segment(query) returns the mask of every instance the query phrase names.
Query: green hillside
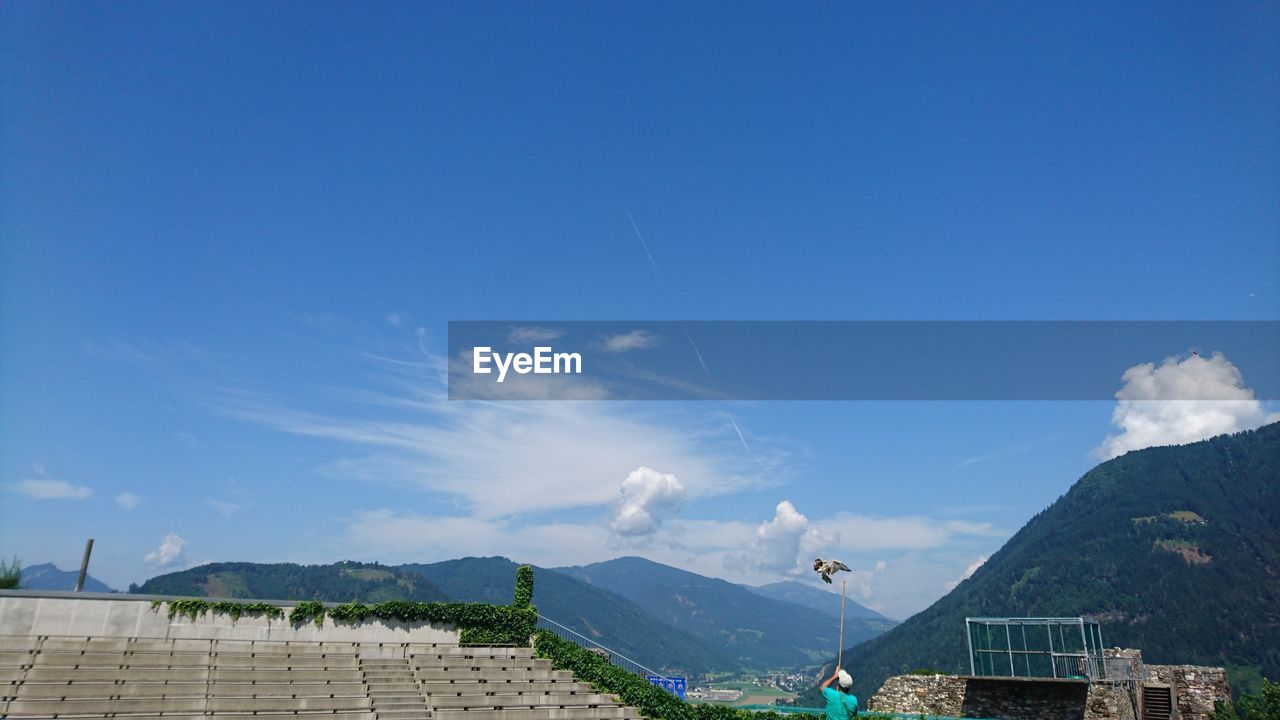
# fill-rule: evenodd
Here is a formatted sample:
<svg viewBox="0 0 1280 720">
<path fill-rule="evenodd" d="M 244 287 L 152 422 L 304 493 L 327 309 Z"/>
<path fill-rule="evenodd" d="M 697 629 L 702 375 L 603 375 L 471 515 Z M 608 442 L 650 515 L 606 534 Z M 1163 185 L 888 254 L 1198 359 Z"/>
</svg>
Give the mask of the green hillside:
<svg viewBox="0 0 1280 720">
<path fill-rule="evenodd" d="M 1140 648 L 1149 662 L 1227 665 L 1236 684 L 1243 678 L 1280 677 L 1280 423 L 1257 430 L 1182 446 L 1139 450 L 1099 465 L 1080 479 L 1064 496 L 1034 518 L 967 580 L 933 605 L 882 636 L 844 651 L 844 666 L 854 673 L 858 697 L 868 697 L 888 676 L 923 667 L 968 672 L 963 621 L 966 616 L 1086 616 L 1101 620 L 1105 645 Z"/>
<path fill-rule="evenodd" d="M 534 604 L 541 614 L 647 667 L 670 673 L 699 674 L 714 670 L 737 669 L 736 661 L 713 644 L 656 621 L 628 599 L 555 571 L 538 568 L 535 572 Z M 510 603 L 515 563 L 505 558 L 466 558 L 439 563 L 403 565 L 402 570 L 420 573 L 453 599 L 465 601 L 499 603 Z"/>
<path fill-rule="evenodd" d="M 388 600 L 440 601 L 449 599 L 443 592 L 419 575 L 380 565 L 349 562 L 342 562 L 330 565 L 317 565 L 237 563 L 213 563 L 149 579 L 140 586 L 131 586 L 130 592 L 146 594 L 268 599 L 273 600 L 309 600 L 339 602 L 358 601 L 373 603 Z M 512 583 L 514 569 L 507 579 L 508 588 Z"/>
<path fill-rule="evenodd" d="M 636 557 L 626 557 L 600 563 L 558 570 L 631 599 L 653 617 L 667 624 L 722 647 L 746 667 L 757 669 L 793 668 L 816 664 L 827 657 L 838 641 L 838 622 L 825 612 L 809 607 L 766 597 L 744 587 L 718 579 L 706 577 Z M 878 635 L 886 629 L 884 620 L 846 619 L 845 635 L 857 641 Z"/>
</svg>

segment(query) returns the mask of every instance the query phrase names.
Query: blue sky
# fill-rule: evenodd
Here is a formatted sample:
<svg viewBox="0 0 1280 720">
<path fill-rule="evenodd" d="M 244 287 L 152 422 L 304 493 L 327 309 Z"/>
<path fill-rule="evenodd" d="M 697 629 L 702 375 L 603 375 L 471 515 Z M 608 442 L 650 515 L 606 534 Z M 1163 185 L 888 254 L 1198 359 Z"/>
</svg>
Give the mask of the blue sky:
<svg viewBox="0 0 1280 720">
<path fill-rule="evenodd" d="M 421 561 L 490 553 L 546 564 L 589 562 L 629 552 L 753 583 L 787 576 L 787 552 L 829 547 L 855 566 L 859 599 L 899 618 L 924 607 L 1097 461 L 1116 403 L 622 403 L 487 405 L 444 402 L 438 371 L 449 319 L 1278 319 L 1280 264 L 1280 12 L 1274 4 L 927 5 L 382 3 L 14 3 L 0 10 L 0 553 L 72 567 L 87 535 L 97 539 L 93 572 L 117 587 L 204 560 Z M 1243 404 L 1232 428 L 1260 423 L 1273 408 Z M 614 532 L 626 508 L 648 513 L 638 532 Z M 1181 441 L 1195 409 L 1160 420 Z M 1178 364 L 1172 372 L 1211 374 L 1223 368 Z"/>
</svg>

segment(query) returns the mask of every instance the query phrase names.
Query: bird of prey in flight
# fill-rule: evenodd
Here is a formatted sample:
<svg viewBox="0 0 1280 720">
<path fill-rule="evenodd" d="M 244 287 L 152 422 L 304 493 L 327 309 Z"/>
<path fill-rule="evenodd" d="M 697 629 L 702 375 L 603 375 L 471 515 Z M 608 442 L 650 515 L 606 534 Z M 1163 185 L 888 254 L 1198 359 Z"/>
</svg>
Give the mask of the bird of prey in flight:
<svg viewBox="0 0 1280 720">
<path fill-rule="evenodd" d="M 814 560 L 813 569 L 820 574 L 822 580 L 828 584 L 832 583 L 831 575 L 839 571 L 850 571 L 850 568 L 842 562 L 838 560 L 823 561 L 820 557 Z"/>
</svg>

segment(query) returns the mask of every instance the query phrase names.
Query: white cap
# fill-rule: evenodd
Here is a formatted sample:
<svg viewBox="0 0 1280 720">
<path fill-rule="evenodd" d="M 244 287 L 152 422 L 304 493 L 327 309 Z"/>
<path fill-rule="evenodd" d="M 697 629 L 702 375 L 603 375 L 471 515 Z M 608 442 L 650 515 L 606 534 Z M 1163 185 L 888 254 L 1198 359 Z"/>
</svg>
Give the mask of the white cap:
<svg viewBox="0 0 1280 720">
<path fill-rule="evenodd" d="M 838 681 L 840 686 L 844 688 L 850 687 L 852 683 L 852 676 L 844 670 L 842 668 L 839 672 Z"/>
</svg>

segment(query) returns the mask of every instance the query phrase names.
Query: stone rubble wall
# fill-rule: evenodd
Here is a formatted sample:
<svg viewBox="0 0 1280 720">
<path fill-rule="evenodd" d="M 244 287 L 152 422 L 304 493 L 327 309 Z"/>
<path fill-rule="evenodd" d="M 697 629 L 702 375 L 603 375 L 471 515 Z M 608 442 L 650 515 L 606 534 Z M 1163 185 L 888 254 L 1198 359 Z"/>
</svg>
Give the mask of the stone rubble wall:
<svg viewBox="0 0 1280 720">
<path fill-rule="evenodd" d="M 888 678 L 879 690 L 870 699 L 868 707 L 871 712 L 891 712 L 913 714 L 920 713 L 958 717 L 963 709 L 966 682 L 963 678 L 947 675 L 902 675 Z"/>
<path fill-rule="evenodd" d="M 1149 676 L 1147 682 L 1171 685 L 1174 689 L 1178 713 L 1178 720 L 1208 720 L 1214 709 L 1217 702 L 1230 700 L 1231 694 L 1224 669 L 1215 667 L 1182 665 L 1146 665 Z"/>
<path fill-rule="evenodd" d="M 1135 685 L 1100 683 L 973 678 L 945 675 L 903 675 L 889 678 L 871 698 L 867 707 L 873 712 L 992 718 L 1004 720 L 1139 720 L 1136 706 Z M 1179 720 L 1208 720 L 1217 702 L 1231 699 L 1224 669 L 1212 667 L 1147 665 L 1145 683 L 1169 685 L 1174 688 Z M 1134 678 L 1140 678 L 1139 665 L 1135 664 Z M 1136 654 L 1123 659 L 1140 662 Z"/>
</svg>

